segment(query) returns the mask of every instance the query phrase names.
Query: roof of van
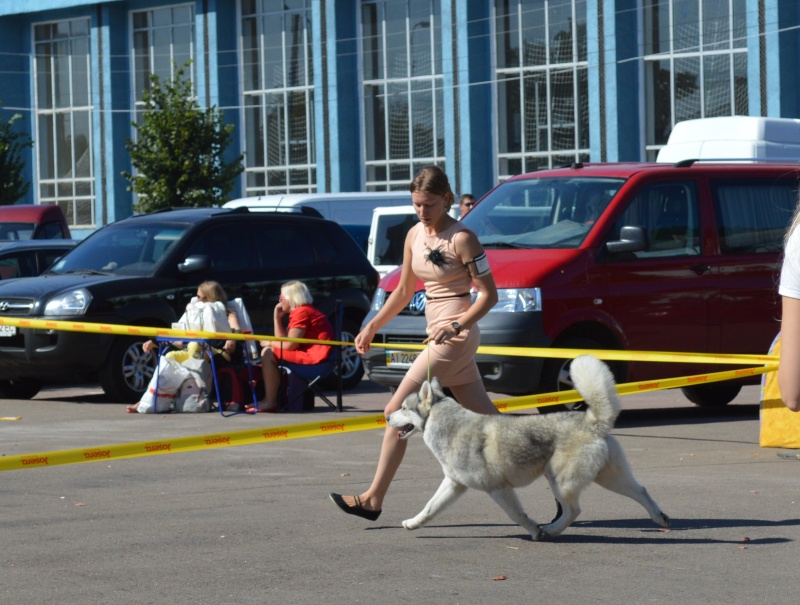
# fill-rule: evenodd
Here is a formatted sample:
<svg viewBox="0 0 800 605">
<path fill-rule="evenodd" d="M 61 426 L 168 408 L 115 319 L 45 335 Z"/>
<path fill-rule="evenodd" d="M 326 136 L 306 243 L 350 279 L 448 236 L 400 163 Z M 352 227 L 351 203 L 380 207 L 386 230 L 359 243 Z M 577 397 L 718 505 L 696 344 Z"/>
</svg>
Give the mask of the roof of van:
<svg viewBox="0 0 800 605">
<path fill-rule="evenodd" d="M 399 214 L 397 215 L 406 214 L 415 214 L 416 212 L 413 205 L 410 204 L 406 206 L 395 206 L 377 207 L 373 209 L 373 215 L 378 214 L 386 215 L 387 214 Z"/>
<path fill-rule="evenodd" d="M 800 120 L 787 118 L 772 118 L 752 116 L 726 116 L 688 120 L 676 123 L 665 146 L 658 153 L 658 162 L 672 162 L 693 158 L 724 159 L 749 159 L 756 158 L 786 160 L 800 160 Z"/>
<path fill-rule="evenodd" d="M 621 178 L 628 178 L 635 174 L 642 172 L 659 172 L 681 170 L 694 170 L 712 168 L 716 171 L 730 172 L 734 174 L 743 170 L 756 170 L 766 174 L 770 172 L 778 174 L 785 173 L 787 168 L 796 171 L 800 171 L 800 166 L 795 162 L 788 161 L 753 164 L 744 164 L 733 161 L 721 161 L 694 161 L 681 164 L 671 164 L 652 162 L 598 163 L 577 163 L 570 166 L 542 170 L 510 177 L 507 181 L 542 178 L 569 177 L 577 177 L 583 175 L 594 178 L 602 177 Z"/>
<path fill-rule="evenodd" d="M 0 206 L 0 222 L 40 222 L 44 219 L 52 219 L 56 220 L 63 216 L 61 208 L 54 204 L 19 204 L 13 205 Z"/>
<path fill-rule="evenodd" d="M 669 143 L 711 140 L 759 140 L 800 144 L 800 120 L 787 118 L 774 118 L 750 116 L 726 116 L 718 117 L 687 120 L 676 123 L 669 138 Z"/>
<path fill-rule="evenodd" d="M 358 199 L 373 200 L 407 198 L 411 200 L 411 192 L 405 191 L 369 192 L 310 193 L 306 194 L 278 194 L 248 197 L 232 200 L 224 204 L 223 207 L 255 206 L 266 206 L 279 207 L 285 205 L 296 205 L 315 200 L 333 200 L 346 199 L 353 200 Z"/>
</svg>

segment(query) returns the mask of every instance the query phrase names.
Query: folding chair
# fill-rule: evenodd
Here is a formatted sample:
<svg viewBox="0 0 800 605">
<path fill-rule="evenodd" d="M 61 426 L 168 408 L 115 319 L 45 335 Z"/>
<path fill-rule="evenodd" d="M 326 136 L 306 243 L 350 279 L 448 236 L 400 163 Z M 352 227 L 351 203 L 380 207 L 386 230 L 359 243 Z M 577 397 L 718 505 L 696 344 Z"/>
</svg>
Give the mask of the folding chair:
<svg viewBox="0 0 800 605">
<path fill-rule="evenodd" d="M 341 379 L 342 365 L 341 346 L 335 345 L 331 347 L 327 358 L 319 363 L 315 364 L 300 364 L 278 360 L 278 368 L 285 368 L 289 373 L 286 379 L 290 381 L 292 376 L 301 381 L 303 388 L 282 406 L 282 410 L 292 407 L 293 403 L 308 391 L 319 397 L 328 404 L 331 408 L 340 412 L 343 411 L 342 400 L 342 383 Z M 337 298 L 334 308 L 334 340 L 341 341 L 344 307 Z M 337 389 L 337 404 L 333 403 L 323 392 L 320 384 L 323 379 L 335 374 Z M 285 373 L 281 372 L 282 381 Z"/>
<path fill-rule="evenodd" d="M 260 351 L 255 340 L 242 341 L 244 363 L 247 370 L 248 382 L 251 393 L 253 408 L 257 407 L 258 398 L 256 392 L 256 380 L 253 374 L 253 365 L 260 360 Z M 235 312 L 240 326 L 241 333 L 248 334 L 253 332 L 251 320 L 241 297 L 228 301 L 228 308 Z M 228 402 L 218 401 L 220 414 L 226 416 L 244 413 L 257 413 L 256 411 L 250 412 L 244 411 L 246 406 L 244 401 L 238 402 L 242 404 L 242 410 L 224 410 L 224 405 Z M 229 378 L 233 383 L 241 378 L 236 368 L 223 368 L 218 371 L 231 370 Z M 215 373 L 215 383 L 219 376 Z M 260 367 L 257 371 L 260 377 Z M 218 396 L 221 391 L 217 388 Z"/>
</svg>

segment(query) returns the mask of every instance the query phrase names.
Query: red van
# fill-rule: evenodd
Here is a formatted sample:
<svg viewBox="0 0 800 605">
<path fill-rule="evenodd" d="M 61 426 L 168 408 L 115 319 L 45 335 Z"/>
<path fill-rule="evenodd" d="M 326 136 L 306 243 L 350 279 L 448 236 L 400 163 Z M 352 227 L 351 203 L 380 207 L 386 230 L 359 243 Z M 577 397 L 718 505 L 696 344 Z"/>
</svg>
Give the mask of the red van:
<svg viewBox="0 0 800 605">
<path fill-rule="evenodd" d="M 0 241 L 14 241 L 34 239 L 71 239 L 71 234 L 61 207 L 55 204 L 38 204 L 36 205 L 14 205 L 0 206 Z"/>
<path fill-rule="evenodd" d="M 798 200 L 799 166 L 688 161 L 673 164 L 581 164 L 512 177 L 487 193 L 464 219 L 464 224 L 476 232 L 489 257 L 501 300 L 480 322 L 482 345 L 723 353 L 765 353 L 779 328 L 780 308 L 777 287 L 784 234 Z M 568 360 L 480 355 L 477 359 L 487 390 L 498 393 L 527 394 L 569 388 Z M 375 343 L 421 343 L 425 336 L 424 297 L 422 285 L 408 307 L 376 334 Z M 688 363 L 612 362 L 612 368 L 619 382 L 683 376 L 732 368 Z M 369 378 L 380 385 L 397 386 L 415 355 L 375 346 L 363 359 Z M 699 405 L 726 405 L 737 395 L 743 383 L 726 381 L 683 388 L 687 398 Z M 398 284 L 399 269 L 381 280 L 368 321 Z"/>
</svg>

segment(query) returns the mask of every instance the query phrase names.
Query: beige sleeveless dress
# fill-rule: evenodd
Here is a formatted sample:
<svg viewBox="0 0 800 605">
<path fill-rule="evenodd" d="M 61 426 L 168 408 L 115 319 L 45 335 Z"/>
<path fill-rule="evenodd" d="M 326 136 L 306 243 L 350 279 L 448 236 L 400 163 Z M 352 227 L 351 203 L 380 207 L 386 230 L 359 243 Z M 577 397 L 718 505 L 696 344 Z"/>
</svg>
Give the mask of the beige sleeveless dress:
<svg viewBox="0 0 800 605">
<path fill-rule="evenodd" d="M 423 223 L 418 223 L 412 229 L 412 270 L 424 283 L 428 299 L 425 312 L 428 334 L 433 327 L 451 324 L 472 304 L 469 292 L 472 280 L 466 268 L 454 250 L 453 239 L 457 232 L 465 229 L 461 223 L 457 222 L 446 229 L 432 236 L 426 235 Z M 442 385 L 446 387 L 472 383 L 481 379 L 475 360 L 475 354 L 480 341 L 479 327 L 475 325 L 468 329 L 462 329 L 459 335 L 440 344 L 428 343 L 427 348 L 420 353 L 407 373 L 407 378 L 421 384 L 430 378 L 437 377 Z"/>
</svg>

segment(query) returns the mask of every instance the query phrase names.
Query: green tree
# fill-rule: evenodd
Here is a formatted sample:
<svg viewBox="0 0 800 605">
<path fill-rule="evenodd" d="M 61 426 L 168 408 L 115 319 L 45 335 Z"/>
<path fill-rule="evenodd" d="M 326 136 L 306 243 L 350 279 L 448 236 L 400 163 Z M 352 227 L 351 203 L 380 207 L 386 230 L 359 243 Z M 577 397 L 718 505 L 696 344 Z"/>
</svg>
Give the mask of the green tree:
<svg viewBox="0 0 800 605">
<path fill-rule="evenodd" d="M 30 183 L 24 180 L 23 174 L 24 164 L 22 153 L 24 149 L 32 147 L 32 141 L 26 132 L 21 132 L 14 128 L 14 122 L 22 118 L 21 114 L 15 114 L 7 121 L 0 120 L 0 205 L 7 205 L 12 204 L 26 195 L 30 188 Z"/>
<path fill-rule="evenodd" d="M 147 108 L 140 124 L 132 123 L 137 132 L 137 140 L 126 139 L 126 147 L 137 174 L 121 173 L 131 182 L 127 189 L 139 195 L 139 202 L 132 207 L 138 212 L 150 212 L 158 209 L 183 206 L 206 207 L 222 204 L 233 188 L 237 177 L 243 171 L 242 154 L 231 163 L 224 162 L 223 153 L 232 140 L 234 126 L 223 123 L 221 111 L 215 107 L 203 110 L 199 107 L 193 93 L 191 81 L 184 76 L 188 63 L 182 68 L 176 68 L 174 78 L 162 83 L 156 75 L 150 76 L 150 89 L 142 96 Z"/>
</svg>

